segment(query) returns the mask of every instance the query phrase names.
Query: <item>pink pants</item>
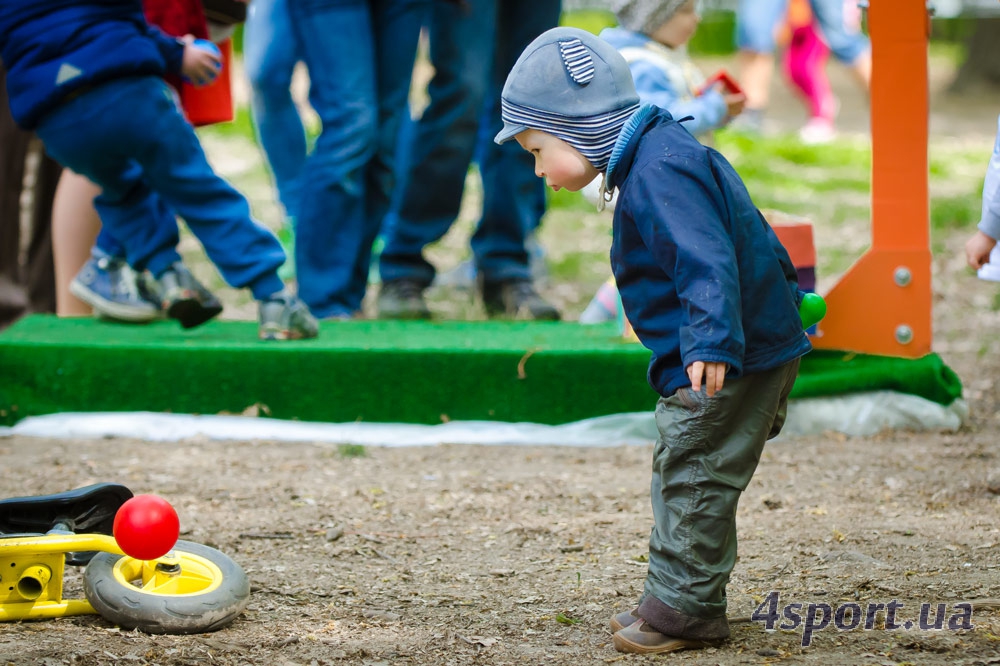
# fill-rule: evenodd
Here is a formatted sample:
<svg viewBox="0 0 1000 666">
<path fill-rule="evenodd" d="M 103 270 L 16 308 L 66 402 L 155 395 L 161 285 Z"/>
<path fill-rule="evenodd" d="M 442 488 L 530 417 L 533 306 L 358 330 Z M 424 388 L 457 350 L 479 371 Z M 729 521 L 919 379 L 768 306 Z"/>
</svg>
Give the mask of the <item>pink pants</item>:
<svg viewBox="0 0 1000 666">
<path fill-rule="evenodd" d="M 808 109 L 810 117 L 832 121 L 836 113 L 836 100 L 831 89 L 825 68 L 830 52 L 814 24 L 810 23 L 806 26 L 795 28 L 783 58 L 783 67 L 785 75 L 792 85 L 798 90 Z"/>
</svg>

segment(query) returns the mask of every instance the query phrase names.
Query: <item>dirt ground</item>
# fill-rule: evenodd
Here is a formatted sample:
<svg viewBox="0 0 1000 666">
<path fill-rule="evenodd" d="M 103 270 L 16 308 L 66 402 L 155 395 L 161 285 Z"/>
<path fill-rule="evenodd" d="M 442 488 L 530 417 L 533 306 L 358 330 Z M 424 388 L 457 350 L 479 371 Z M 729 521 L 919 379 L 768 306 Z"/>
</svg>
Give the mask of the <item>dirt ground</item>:
<svg viewBox="0 0 1000 666">
<path fill-rule="evenodd" d="M 642 587 L 650 519 L 648 488 L 651 445 L 601 448 L 444 446 L 358 450 L 315 443 L 186 441 L 166 444 L 124 439 L 62 441 L 11 436 L 0 440 L 0 497 L 55 492 L 105 480 L 169 498 L 180 514 L 183 539 L 216 547 L 244 566 L 253 586 L 248 608 L 231 626 L 215 633 L 190 636 L 154 636 L 118 629 L 97 615 L 0 625 L 0 664 L 52 666 L 110 664 L 219 665 L 555 664 L 645 663 L 662 659 L 615 653 L 607 619 L 635 603 Z M 962 270 L 959 252 L 965 233 L 946 240 L 948 251 L 935 258 L 936 349 L 963 378 L 971 411 L 969 426 L 956 433 L 889 433 L 874 437 L 779 438 L 770 444 L 739 509 L 740 556 L 728 589 L 733 638 L 720 647 L 661 658 L 686 664 L 1000 664 L 1000 416 L 1000 390 L 1000 320 L 994 304 L 996 285 L 981 283 Z M 896 623 L 919 622 L 921 604 L 931 604 L 930 622 L 944 603 L 944 629 L 887 630 L 881 613 L 871 629 L 836 630 L 835 623 L 813 633 L 807 647 L 803 620 L 796 629 L 769 631 L 750 614 L 774 590 L 778 609 L 798 603 L 803 619 L 809 607 L 900 603 Z M 999 104 L 935 99 L 933 127 L 939 139 L 953 133 L 982 142 L 986 161 Z M 847 108 L 864 108 L 844 77 L 835 76 Z M 79 575 L 69 575 L 67 595 L 80 596 Z M 791 111 L 783 120 L 790 126 L 799 120 Z M 976 610 L 963 620 L 963 604 Z"/>
</svg>

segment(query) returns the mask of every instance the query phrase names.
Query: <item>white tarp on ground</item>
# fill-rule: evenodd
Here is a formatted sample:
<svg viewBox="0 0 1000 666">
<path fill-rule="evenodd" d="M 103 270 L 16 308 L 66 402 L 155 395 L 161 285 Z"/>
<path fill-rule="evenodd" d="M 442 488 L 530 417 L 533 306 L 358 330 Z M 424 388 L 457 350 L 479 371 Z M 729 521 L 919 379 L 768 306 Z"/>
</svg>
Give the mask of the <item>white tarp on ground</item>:
<svg viewBox="0 0 1000 666">
<path fill-rule="evenodd" d="M 436 425 L 369 423 L 319 423 L 236 416 L 206 416 L 142 412 L 66 413 L 26 418 L 12 427 L 0 427 L 0 437 L 18 435 L 64 439 L 122 437 L 159 441 L 175 441 L 196 437 L 220 440 L 262 440 L 342 443 L 378 446 L 411 446 L 445 444 L 611 446 L 652 443 L 656 437 L 655 422 L 650 411 L 600 417 L 557 426 L 526 423 L 510 423 L 487 421 L 457 421 Z M 917 396 L 887 391 L 792 400 L 782 438 L 837 432 L 857 437 L 893 429 L 954 431 L 960 428 L 968 416 L 967 404 L 960 399 L 946 407 Z"/>
</svg>

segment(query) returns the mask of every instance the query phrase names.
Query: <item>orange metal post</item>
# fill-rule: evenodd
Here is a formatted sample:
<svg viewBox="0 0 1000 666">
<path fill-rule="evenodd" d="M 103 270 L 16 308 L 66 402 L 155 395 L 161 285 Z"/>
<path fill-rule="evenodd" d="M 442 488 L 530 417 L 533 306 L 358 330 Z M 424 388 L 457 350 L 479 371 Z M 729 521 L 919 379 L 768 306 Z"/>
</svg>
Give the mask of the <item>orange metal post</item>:
<svg viewBox="0 0 1000 666">
<path fill-rule="evenodd" d="M 825 296 L 829 313 L 818 326 L 814 347 L 911 358 L 921 357 L 931 352 L 932 332 L 931 299 L 931 258 L 929 238 L 928 150 L 929 103 L 927 46 L 930 24 L 923 0 L 871 0 L 868 15 L 873 61 L 871 91 L 872 172 L 872 246 Z"/>
</svg>

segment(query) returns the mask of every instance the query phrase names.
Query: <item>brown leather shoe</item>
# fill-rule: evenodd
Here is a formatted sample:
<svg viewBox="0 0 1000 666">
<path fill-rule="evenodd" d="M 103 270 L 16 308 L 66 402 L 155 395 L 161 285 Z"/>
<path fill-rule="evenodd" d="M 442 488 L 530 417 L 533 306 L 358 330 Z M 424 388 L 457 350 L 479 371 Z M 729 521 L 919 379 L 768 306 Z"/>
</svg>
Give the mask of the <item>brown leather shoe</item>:
<svg viewBox="0 0 1000 666">
<path fill-rule="evenodd" d="M 636 607 L 630 610 L 621 612 L 613 616 L 610 621 L 610 626 L 613 634 L 617 632 L 641 619 L 638 613 L 638 605 Z"/>
<path fill-rule="evenodd" d="M 710 642 L 668 636 L 657 631 L 640 618 L 636 621 L 620 630 L 613 635 L 613 642 L 617 651 L 626 653 L 649 654 L 657 654 L 673 652 L 688 649 L 698 649 L 713 646 Z"/>
</svg>

